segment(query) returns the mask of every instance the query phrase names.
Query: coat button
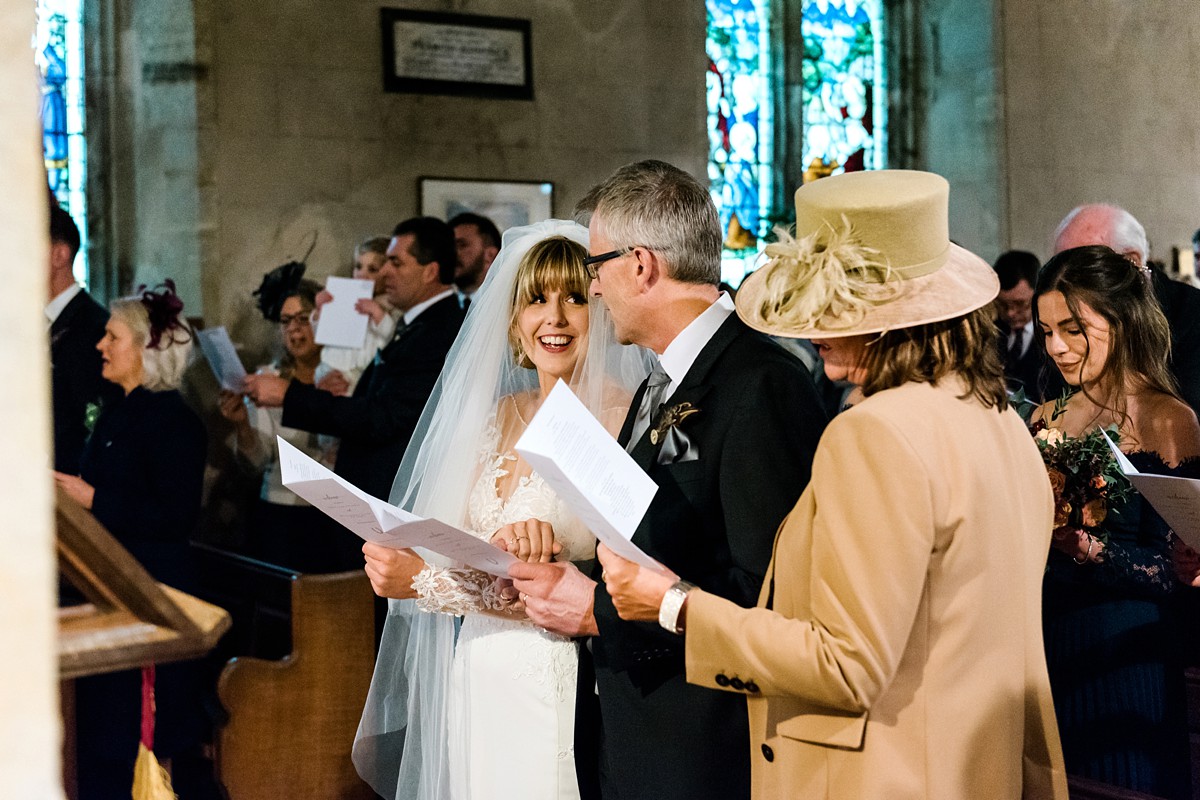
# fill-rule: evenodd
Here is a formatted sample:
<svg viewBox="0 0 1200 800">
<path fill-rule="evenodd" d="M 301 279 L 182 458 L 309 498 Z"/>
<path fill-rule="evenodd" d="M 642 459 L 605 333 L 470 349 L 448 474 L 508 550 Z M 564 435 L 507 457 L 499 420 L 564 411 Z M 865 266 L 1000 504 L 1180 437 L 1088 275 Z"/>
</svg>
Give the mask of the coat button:
<svg viewBox="0 0 1200 800">
<path fill-rule="evenodd" d="M 730 679 L 722 673 L 715 676 L 715 681 L 719 687 L 728 687 L 730 684 Z"/>
<path fill-rule="evenodd" d="M 745 690 L 750 693 L 756 694 L 760 692 L 760 688 L 753 680 L 745 682 Z"/>
<path fill-rule="evenodd" d="M 734 677 L 730 682 L 731 687 L 737 690 L 742 690 L 746 688 L 745 684 L 740 678 Z"/>
<path fill-rule="evenodd" d="M 771 747 L 764 743 L 761 747 L 762 753 L 764 757 L 767 762 L 773 762 L 774 758 L 774 754 Z"/>
</svg>

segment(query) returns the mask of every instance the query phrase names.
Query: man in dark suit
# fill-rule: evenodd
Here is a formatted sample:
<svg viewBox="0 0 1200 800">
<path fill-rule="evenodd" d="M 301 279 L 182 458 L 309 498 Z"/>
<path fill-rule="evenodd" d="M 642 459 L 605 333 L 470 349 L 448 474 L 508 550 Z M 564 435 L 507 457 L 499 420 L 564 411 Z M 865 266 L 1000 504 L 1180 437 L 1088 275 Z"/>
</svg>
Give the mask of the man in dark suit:
<svg viewBox="0 0 1200 800">
<path fill-rule="evenodd" d="M 658 354 L 658 365 L 636 395 L 618 440 L 660 487 L 632 541 L 683 578 L 747 607 L 756 604 L 777 528 L 808 482 L 814 450 L 827 418 L 809 376 L 796 359 L 739 321 L 727 296 L 719 293 L 721 238 L 716 212 L 706 189 L 687 174 L 663 162 L 649 161 L 625 166 L 589 194 L 592 289 L 609 307 L 619 341 L 643 345 Z M 593 565 L 590 576 L 565 564 L 518 564 L 511 568 L 533 622 L 565 635 L 591 635 L 581 655 L 575 742 L 577 772 L 583 797 L 730 800 L 750 796 L 750 772 L 745 699 L 687 685 L 680 639 L 655 625 L 620 621 Z"/>
<path fill-rule="evenodd" d="M 1048 360 L 1033 323 L 1032 299 L 1041 263 L 1037 256 L 1030 252 L 1013 250 L 1003 253 L 993 265 L 1000 282 L 1000 292 L 996 300 L 997 324 L 1000 329 L 999 346 L 1010 392 L 1023 391 L 1026 398 L 1037 403 L 1058 397 L 1064 385 L 1059 372 Z"/>
<path fill-rule="evenodd" d="M 78 228 L 65 210 L 53 203 L 50 210 L 49 295 L 51 299 L 45 310 L 49 325 L 54 433 L 54 470 L 73 475 L 78 474 L 80 457 L 89 432 L 87 419 L 87 404 L 115 400 L 121 393 L 120 387 L 106 381 L 101 376 L 102 360 L 96 347 L 103 335 L 109 315 L 75 280 L 72 269 L 81 241 Z"/>
<path fill-rule="evenodd" d="M 1151 276 L 1152 285 L 1169 325 L 1171 337 L 1171 353 L 1170 366 L 1183 398 L 1194 411 L 1200 412 L 1200 290 L 1181 282 L 1172 280 L 1160 271 L 1154 270 Z M 1150 250 L 1144 228 L 1129 212 L 1119 207 L 1105 204 L 1090 204 L 1074 208 L 1057 227 L 1054 239 L 1055 254 L 1075 247 L 1098 244 L 1104 245 L 1123 255 L 1138 267 L 1146 266 Z"/>
<path fill-rule="evenodd" d="M 249 376 L 246 391 L 259 406 L 283 406 L 283 425 L 340 437 L 334 472 L 373 496 L 386 499 L 409 440 L 463 320 L 463 312 L 451 287 L 456 262 L 454 237 L 450 228 L 441 220 L 425 217 L 406 220 L 395 227 L 382 273 L 390 302 L 404 314 L 391 341 L 378 352 L 373 363 L 364 371 L 351 397 L 340 397 L 313 386 L 268 375 Z M 359 542 L 346 531 L 345 568 L 362 567 Z"/>
</svg>

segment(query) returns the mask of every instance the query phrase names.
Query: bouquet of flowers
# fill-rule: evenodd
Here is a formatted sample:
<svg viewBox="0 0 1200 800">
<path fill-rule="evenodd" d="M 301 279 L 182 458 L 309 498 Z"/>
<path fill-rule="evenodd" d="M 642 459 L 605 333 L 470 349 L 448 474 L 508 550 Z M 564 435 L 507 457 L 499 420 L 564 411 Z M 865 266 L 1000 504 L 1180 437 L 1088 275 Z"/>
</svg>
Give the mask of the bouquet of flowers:
<svg viewBox="0 0 1200 800">
<path fill-rule="evenodd" d="M 1096 429 L 1080 437 L 1068 437 L 1060 429 L 1051 427 L 1042 419 L 1030 426 L 1048 473 L 1055 500 L 1054 531 L 1082 530 L 1107 545 L 1107 532 L 1101 526 L 1107 516 L 1109 507 L 1128 498 L 1133 488 L 1120 469 L 1100 429 Z M 1049 419 L 1052 423 L 1064 412 L 1068 394 L 1057 400 Z M 1103 431 L 1116 443 L 1120 442 L 1117 426 L 1113 425 Z"/>
</svg>

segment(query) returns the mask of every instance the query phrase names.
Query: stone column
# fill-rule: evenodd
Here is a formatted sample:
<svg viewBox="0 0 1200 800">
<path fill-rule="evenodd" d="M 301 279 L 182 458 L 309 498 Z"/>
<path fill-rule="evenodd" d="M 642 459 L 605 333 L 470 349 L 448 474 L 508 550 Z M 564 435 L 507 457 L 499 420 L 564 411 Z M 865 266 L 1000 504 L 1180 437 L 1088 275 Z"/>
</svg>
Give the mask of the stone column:
<svg viewBox="0 0 1200 800">
<path fill-rule="evenodd" d="M 0 710 L 0 778 L 5 796 L 46 800 L 61 798 L 60 771 L 61 727 L 58 706 L 55 594 L 55 567 L 52 516 L 48 342 L 43 308 L 47 300 L 47 192 L 41 160 L 36 71 L 31 43 L 35 22 L 33 2 L 0 4 L 0 164 L 4 191 L 0 192 L 0 369 L 9 387 L 0 394 L 0 418 L 3 422 L 4 458 L 0 460 L 0 518 L 5 532 L 0 537 Z"/>
</svg>

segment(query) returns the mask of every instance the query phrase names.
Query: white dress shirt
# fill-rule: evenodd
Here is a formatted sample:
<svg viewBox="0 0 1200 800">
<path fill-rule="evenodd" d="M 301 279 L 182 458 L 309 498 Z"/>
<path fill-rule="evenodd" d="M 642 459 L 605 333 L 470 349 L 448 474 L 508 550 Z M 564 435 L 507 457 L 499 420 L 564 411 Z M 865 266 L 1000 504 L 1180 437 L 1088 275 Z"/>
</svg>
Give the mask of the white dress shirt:
<svg viewBox="0 0 1200 800">
<path fill-rule="evenodd" d="M 45 306 L 45 315 L 47 318 L 47 328 L 51 327 L 65 308 L 83 288 L 77 284 L 73 284 L 60 293 Z"/>
<path fill-rule="evenodd" d="M 1028 350 L 1032 341 L 1034 329 L 1032 318 L 1023 328 L 1018 329 L 1021 333 L 1022 338 L 1021 345 L 1021 350 L 1017 357 L 1024 357 Z M 1011 350 L 1017 331 L 1011 331 L 1008 335 L 1006 342 L 1006 351 Z"/>
<path fill-rule="evenodd" d="M 692 366 L 697 357 L 719 328 L 734 311 L 734 302 L 727 293 L 722 292 L 717 299 L 709 307 L 678 334 L 659 357 L 659 362 L 663 369 L 671 379 L 664 397 L 669 399 Z"/>
</svg>

